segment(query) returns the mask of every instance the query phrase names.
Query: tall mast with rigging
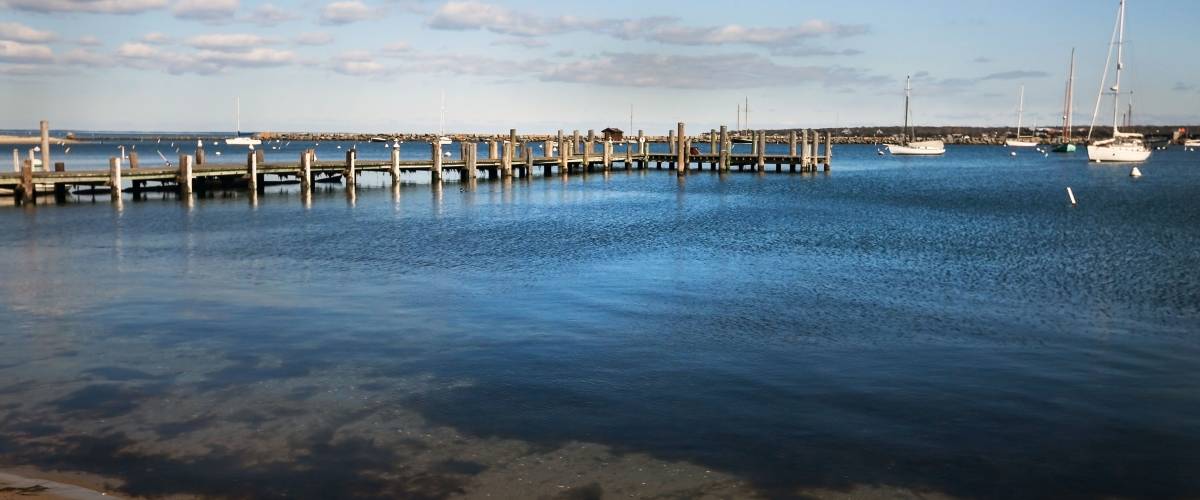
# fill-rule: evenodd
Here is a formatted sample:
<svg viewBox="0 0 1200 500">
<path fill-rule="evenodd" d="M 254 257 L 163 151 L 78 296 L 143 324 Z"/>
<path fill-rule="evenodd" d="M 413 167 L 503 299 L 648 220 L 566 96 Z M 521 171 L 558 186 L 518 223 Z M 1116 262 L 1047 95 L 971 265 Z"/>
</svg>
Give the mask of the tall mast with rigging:
<svg viewBox="0 0 1200 500">
<path fill-rule="evenodd" d="M 1119 117 L 1120 112 L 1119 107 L 1120 83 L 1121 72 L 1123 68 L 1123 45 L 1125 22 L 1125 0 L 1120 0 L 1119 4 L 1118 23 L 1117 57 L 1114 83 L 1112 90 L 1114 99 L 1113 112 L 1113 136 L 1116 137 L 1118 133 Z"/>
<path fill-rule="evenodd" d="M 911 75 L 906 76 L 905 99 L 904 124 L 902 132 L 905 138 L 909 137 L 909 120 L 911 112 L 910 109 L 911 85 Z M 915 140 L 915 132 L 912 138 L 908 140 Z"/>
</svg>

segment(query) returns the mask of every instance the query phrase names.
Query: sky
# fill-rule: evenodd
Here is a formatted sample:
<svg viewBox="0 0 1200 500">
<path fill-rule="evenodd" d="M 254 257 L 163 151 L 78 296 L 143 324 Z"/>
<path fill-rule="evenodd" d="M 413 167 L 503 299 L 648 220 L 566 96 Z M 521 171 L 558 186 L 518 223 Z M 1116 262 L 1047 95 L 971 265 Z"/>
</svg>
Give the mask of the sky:
<svg viewBox="0 0 1200 500">
<path fill-rule="evenodd" d="M 662 134 L 680 120 L 696 131 L 736 124 L 738 104 L 749 100 L 752 128 L 877 126 L 901 124 L 905 75 L 913 75 L 913 121 L 919 125 L 1015 125 L 1019 86 L 1025 86 L 1025 126 L 1060 123 L 1070 52 L 1077 49 L 1075 122 L 1085 124 L 1091 119 L 1117 10 L 1117 0 L 1067 0 L 1033 4 L 976 0 L 714 1 L 332 0 L 0 0 L 0 128 L 34 129 L 42 118 L 58 130 L 233 131 L 240 97 L 242 131 L 425 132 L 438 130 L 444 93 L 445 129 L 450 132 L 545 132 L 629 127 Z M 1200 67 L 1192 63 L 1200 40 L 1193 0 L 1128 0 L 1126 61 L 1121 90 L 1133 91 L 1135 124 L 1200 124 Z M 1100 123 L 1111 123 L 1111 107 L 1101 112 Z"/>
</svg>

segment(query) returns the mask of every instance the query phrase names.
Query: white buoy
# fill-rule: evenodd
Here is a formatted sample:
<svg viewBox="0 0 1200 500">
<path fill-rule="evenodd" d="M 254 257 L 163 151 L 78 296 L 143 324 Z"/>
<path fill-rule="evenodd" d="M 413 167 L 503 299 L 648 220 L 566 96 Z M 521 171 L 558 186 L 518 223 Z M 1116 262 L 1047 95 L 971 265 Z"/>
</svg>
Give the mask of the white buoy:
<svg viewBox="0 0 1200 500">
<path fill-rule="evenodd" d="M 1141 172 L 1139 168 L 1135 166 L 1131 169 L 1130 176 L 1135 178 L 1143 176 Z"/>
<path fill-rule="evenodd" d="M 1076 199 L 1075 198 L 1071 187 L 1067 187 L 1066 189 L 1071 205 L 1073 206 L 1077 205 Z"/>
<path fill-rule="evenodd" d="M 1010 156 L 1014 156 L 1014 157 L 1018 154 L 1014 151 L 1012 151 L 1011 153 L 1010 151 Z"/>
</svg>

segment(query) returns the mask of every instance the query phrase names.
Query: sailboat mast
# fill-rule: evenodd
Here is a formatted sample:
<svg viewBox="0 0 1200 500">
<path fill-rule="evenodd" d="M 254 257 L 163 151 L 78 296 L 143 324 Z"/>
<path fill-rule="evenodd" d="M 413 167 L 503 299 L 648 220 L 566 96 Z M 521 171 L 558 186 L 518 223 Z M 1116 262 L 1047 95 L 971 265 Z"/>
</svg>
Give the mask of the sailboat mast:
<svg viewBox="0 0 1200 500">
<path fill-rule="evenodd" d="M 906 76 L 905 99 L 904 126 L 902 133 L 905 137 L 908 137 L 909 129 L 910 106 L 911 88 L 911 76 Z"/>
<path fill-rule="evenodd" d="M 741 107 L 741 103 L 737 103 L 737 125 L 736 130 L 740 132 L 742 127 L 741 128 L 742 111 Z"/>
<path fill-rule="evenodd" d="M 748 130 L 750 127 L 750 123 L 749 118 L 750 114 L 750 110 L 748 102 L 748 96 L 745 99 L 745 105 L 743 108 L 745 115 L 744 125 Z"/>
<path fill-rule="evenodd" d="M 1071 132 L 1073 108 L 1073 91 L 1075 72 L 1075 49 L 1073 48 L 1071 54 L 1069 69 L 1069 73 L 1064 107 L 1063 136 L 1064 141 L 1070 140 Z"/>
<path fill-rule="evenodd" d="M 1120 0 L 1119 4 L 1117 53 L 1116 74 L 1112 89 L 1114 98 L 1113 113 L 1113 136 L 1116 137 L 1118 130 L 1119 108 L 1120 78 L 1123 67 L 1123 45 L 1125 22 L 1125 0 Z"/>
<path fill-rule="evenodd" d="M 235 137 L 240 137 L 240 96 L 235 98 L 236 116 L 235 132 Z"/>
<path fill-rule="evenodd" d="M 1024 87 L 1022 84 L 1019 88 L 1019 97 L 1018 118 L 1016 132 L 1017 139 L 1019 140 L 1021 136 L 1020 134 L 1021 130 L 1023 113 L 1024 93 Z"/>
</svg>

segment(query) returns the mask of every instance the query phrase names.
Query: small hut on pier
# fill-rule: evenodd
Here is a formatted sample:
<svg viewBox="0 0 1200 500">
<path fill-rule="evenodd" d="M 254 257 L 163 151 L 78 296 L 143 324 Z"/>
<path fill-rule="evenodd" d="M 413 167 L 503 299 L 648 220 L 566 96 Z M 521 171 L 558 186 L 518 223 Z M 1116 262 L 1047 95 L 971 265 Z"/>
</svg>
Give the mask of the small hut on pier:
<svg viewBox="0 0 1200 500">
<path fill-rule="evenodd" d="M 623 131 L 617 128 L 610 127 L 602 130 L 603 138 L 606 141 L 619 142 L 624 140 Z"/>
</svg>

